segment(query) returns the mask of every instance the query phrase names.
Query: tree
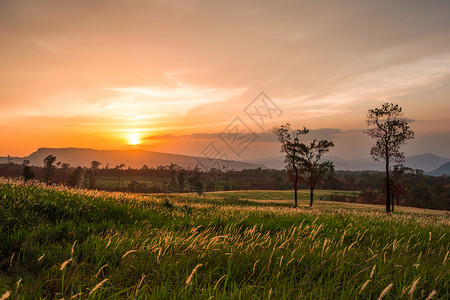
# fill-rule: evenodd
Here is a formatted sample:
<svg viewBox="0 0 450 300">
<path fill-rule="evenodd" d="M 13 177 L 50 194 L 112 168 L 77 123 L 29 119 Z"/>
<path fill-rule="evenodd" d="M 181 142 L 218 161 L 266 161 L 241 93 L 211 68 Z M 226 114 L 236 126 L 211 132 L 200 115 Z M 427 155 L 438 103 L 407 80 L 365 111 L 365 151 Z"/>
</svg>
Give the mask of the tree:
<svg viewBox="0 0 450 300">
<path fill-rule="evenodd" d="M 203 184 L 200 179 L 201 179 L 201 174 L 199 169 L 197 165 L 192 171 L 187 181 L 188 189 L 189 187 L 189 192 L 194 192 L 201 196 L 203 192 Z"/>
<path fill-rule="evenodd" d="M 414 132 L 409 127 L 407 121 L 403 117 L 402 109 L 398 104 L 384 103 L 381 108 L 369 109 L 367 119 L 367 124 L 370 128 L 364 132 L 376 140 L 375 144 L 371 147 L 371 154 L 374 160 L 378 161 L 381 159 L 385 160 L 385 168 L 386 176 L 385 180 L 386 192 L 386 212 L 390 213 L 391 190 L 390 186 L 389 165 L 390 160 L 394 160 L 398 163 L 402 163 L 404 160 L 404 153 L 400 151 L 400 146 L 410 139 L 414 139 Z"/>
<path fill-rule="evenodd" d="M 29 181 L 33 179 L 34 179 L 35 175 L 30 166 L 26 165 L 24 165 L 23 171 L 22 175 L 25 181 Z"/>
<path fill-rule="evenodd" d="M 115 165 L 117 166 L 113 169 L 117 170 L 118 176 L 118 190 L 120 190 L 120 177 L 122 169 L 125 167 L 125 163 L 124 165 L 123 163 L 119 165 Z"/>
<path fill-rule="evenodd" d="M 53 165 L 54 161 L 55 163 L 56 157 L 52 155 L 49 155 L 43 160 L 44 164 L 44 178 L 47 183 L 50 183 L 53 178 L 55 174 L 55 166 Z"/>
<path fill-rule="evenodd" d="M 298 184 L 300 177 L 300 173 L 301 171 L 299 167 L 301 151 L 300 135 L 306 135 L 309 131 L 304 126 L 303 130 L 294 130 L 290 128 L 290 124 L 288 122 L 286 125 L 282 125 L 278 128 L 274 128 L 273 132 L 277 137 L 281 144 L 281 152 L 285 152 L 285 158 L 286 168 L 291 176 L 290 177 L 294 184 L 294 207 L 298 207 Z"/>
<path fill-rule="evenodd" d="M 100 162 L 94 160 L 94 161 L 91 162 L 91 167 L 89 171 L 90 183 L 90 188 L 93 189 L 96 187 L 96 172 L 99 168 L 101 164 Z"/>
<path fill-rule="evenodd" d="M 327 161 L 320 163 L 319 162 L 322 157 L 322 155 L 328 152 L 330 147 L 334 146 L 333 142 L 325 140 L 318 141 L 315 139 L 308 146 L 302 143 L 301 148 L 300 166 L 302 171 L 308 173 L 309 177 L 306 180 L 310 187 L 310 208 L 313 204 L 313 195 L 316 185 L 323 181 L 328 177 L 332 177 L 334 173 L 334 166 L 331 161 Z"/>
<path fill-rule="evenodd" d="M 407 182 L 405 176 L 407 174 L 413 173 L 415 171 L 414 170 L 408 167 L 404 167 L 403 165 L 395 165 L 393 168 L 392 185 L 391 187 L 392 211 L 394 211 L 394 203 L 396 199 L 397 204 L 395 205 L 400 206 L 400 197 L 406 195 L 406 188 Z"/>
<path fill-rule="evenodd" d="M 83 170 L 81 167 L 77 167 L 77 168 L 73 170 L 73 171 L 70 175 L 68 181 L 68 185 L 71 187 L 78 187 L 82 178 Z"/>
</svg>

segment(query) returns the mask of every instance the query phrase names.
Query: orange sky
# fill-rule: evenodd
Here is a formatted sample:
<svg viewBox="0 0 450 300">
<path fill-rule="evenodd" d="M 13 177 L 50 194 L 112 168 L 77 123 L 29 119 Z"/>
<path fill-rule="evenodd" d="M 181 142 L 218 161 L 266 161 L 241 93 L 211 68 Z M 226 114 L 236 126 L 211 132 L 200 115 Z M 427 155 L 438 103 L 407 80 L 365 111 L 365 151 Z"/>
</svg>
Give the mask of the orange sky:
<svg viewBox="0 0 450 300">
<path fill-rule="evenodd" d="M 230 159 L 247 159 L 279 155 L 279 144 L 267 133 L 273 126 L 288 122 L 295 126 L 315 129 L 319 137 L 333 139 L 336 145 L 333 154 L 348 157 L 369 157 L 370 139 L 362 134 L 367 110 L 387 101 L 399 103 L 404 109 L 417 138 L 405 147 L 407 154 L 433 153 L 449 157 L 450 123 L 450 3 L 446 1 L 370 1 L 151 1 L 17 1 L 0 1 L 0 156 L 26 156 L 39 147 L 85 147 L 101 149 L 124 149 L 133 148 L 196 155 L 212 140 L 227 149 L 219 135 L 237 116 L 259 137 L 238 156 L 228 149 Z M 261 91 L 265 92 L 283 113 L 267 119 L 262 129 L 243 111 Z"/>
</svg>

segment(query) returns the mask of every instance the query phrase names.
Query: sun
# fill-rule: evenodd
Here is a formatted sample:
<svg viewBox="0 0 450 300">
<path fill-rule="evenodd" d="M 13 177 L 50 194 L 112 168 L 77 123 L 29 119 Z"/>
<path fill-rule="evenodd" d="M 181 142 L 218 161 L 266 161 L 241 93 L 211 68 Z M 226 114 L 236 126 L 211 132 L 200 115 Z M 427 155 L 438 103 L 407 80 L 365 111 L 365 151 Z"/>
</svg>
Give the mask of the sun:
<svg viewBox="0 0 450 300">
<path fill-rule="evenodd" d="M 140 136 L 136 133 L 129 133 L 127 137 L 128 144 L 131 145 L 137 145 L 141 143 Z"/>
</svg>

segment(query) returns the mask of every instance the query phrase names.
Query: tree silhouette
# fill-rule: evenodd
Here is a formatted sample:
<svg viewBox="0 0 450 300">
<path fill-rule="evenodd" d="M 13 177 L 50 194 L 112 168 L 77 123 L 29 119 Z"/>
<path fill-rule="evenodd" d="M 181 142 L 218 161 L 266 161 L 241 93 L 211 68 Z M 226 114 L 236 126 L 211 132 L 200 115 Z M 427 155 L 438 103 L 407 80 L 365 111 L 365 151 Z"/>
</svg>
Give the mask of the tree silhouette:
<svg viewBox="0 0 450 300">
<path fill-rule="evenodd" d="M 117 170 L 118 176 L 118 190 L 120 190 L 120 177 L 122 169 L 125 167 L 125 164 L 123 163 L 119 165 L 115 165 L 117 166 L 113 169 Z"/>
<path fill-rule="evenodd" d="M 101 164 L 100 162 L 94 160 L 94 161 L 91 162 L 91 167 L 89 171 L 90 179 L 90 188 L 93 189 L 96 187 L 96 172 L 99 168 Z"/>
<path fill-rule="evenodd" d="M 76 167 L 70 175 L 69 174 L 68 185 L 71 187 L 78 187 L 83 174 L 83 169 L 80 167 Z"/>
<path fill-rule="evenodd" d="M 24 166 L 23 170 L 22 175 L 25 181 L 28 181 L 34 179 L 35 175 L 30 166 L 29 167 L 30 161 L 31 160 L 27 160 L 27 159 L 23 161 L 23 166 Z"/>
<path fill-rule="evenodd" d="M 56 157 L 52 155 L 49 155 L 43 160 L 44 164 L 44 178 L 46 182 L 46 183 L 50 183 L 53 178 L 55 174 L 55 166 L 53 165 L 54 161 L 55 163 Z"/>
<path fill-rule="evenodd" d="M 333 142 L 325 140 L 318 141 L 315 139 L 308 145 L 300 142 L 300 136 L 308 134 L 309 130 L 304 127 L 302 130 L 294 130 L 290 128 L 290 123 L 286 124 L 274 129 L 273 131 L 281 143 L 281 152 L 285 153 L 285 159 L 286 167 L 294 184 L 294 207 L 297 207 L 297 199 L 298 183 L 301 178 L 301 173 L 306 173 L 310 176 L 303 180 L 309 184 L 310 188 L 310 206 L 313 206 L 313 195 L 316 185 L 322 181 L 325 177 L 334 173 L 334 167 L 332 162 L 328 161 L 319 164 L 322 155 L 329 151 L 329 148 L 334 146 Z"/>
<path fill-rule="evenodd" d="M 376 140 L 375 144 L 371 147 L 371 154 L 374 160 L 378 161 L 381 159 L 385 160 L 385 168 L 386 176 L 385 180 L 386 192 L 386 211 L 388 214 L 391 210 L 390 204 L 391 200 L 391 183 L 389 171 L 389 164 L 390 160 L 394 160 L 398 163 L 402 163 L 404 160 L 404 153 L 400 151 L 400 146 L 410 139 L 414 138 L 414 132 L 409 127 L 407 121 L 403 117 L 402 109 L 398 104 L 384 103 L 381 108 L 369 109 L 367 119 L 367 124 L 370 128 L 364 132 Z"/>
<path fill-rule="evenodd" d="M 309 146 L 302 143 L 300 144 L 301 154 L 299 161 L 300 161 L 300 166 L 302 171 L 308 173 L 309 177 L 304 180 L 309 184 L 310 188 L 310 208 L 313 204 L 313 196 L 314 190 L 317 184 L 324 180 L 325 178 L 334 174 L 334 166 L 331 161 L 327 161 L 320 163 L 319 162 L 323 155 L 329 151 L 329 148 L 334 146 L 333 142 L 325 140 L 318 141 L 314 139 Z"/>
<path fill-rule="evenodd" d="M 273 132 L 277 137 L 281 144 L 281 152 L 285 152 L 285 158 L 286 168 L 290 174 L 290 177 L 294 184 L 294 207 L 298 207 L 298 184 L 300 176 L 301 171 L 299 166 L 300 162 L 301 149 L 300 136 L 305 135 L 309 132 L 304 126 L 303 130 L 294 130 L 290 128 L 290 124 L 288 122 L 286 125 L 282 125 L 278 128 L 274 128 Z"/>
</svg>

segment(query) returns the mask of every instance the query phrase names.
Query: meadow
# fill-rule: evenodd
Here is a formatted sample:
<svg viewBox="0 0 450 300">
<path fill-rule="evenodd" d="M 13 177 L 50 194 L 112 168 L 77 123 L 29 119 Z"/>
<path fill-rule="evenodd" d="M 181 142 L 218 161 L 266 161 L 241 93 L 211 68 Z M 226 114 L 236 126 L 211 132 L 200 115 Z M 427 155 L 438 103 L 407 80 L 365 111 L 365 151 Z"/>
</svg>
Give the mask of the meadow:
<svg viewBox="0 0 450 300">
<path fill-rule="evenodd" d="M 207 193 L 205 197 L 190 195 L 151 195 L 71 189 L 60 186 L 48 187 L 39 183 L 26 183 L 9 179 L 0 179 L 0 299 L 94 299 L 340 299 L 450 299 L 450 228 L 450 216 L 448 212 L 397 207 L 395 214 L 385 215 L 383 206 L 316 201 L 313 208 L 308 208 L 305 195 L 301 194 L 300 208 L 294 209 L 289 201 L 289 192 L 256 191 L 216 193 Z M 328 191 L 318 191 L 317 196 L 326 195 Z"/>
</svg>

